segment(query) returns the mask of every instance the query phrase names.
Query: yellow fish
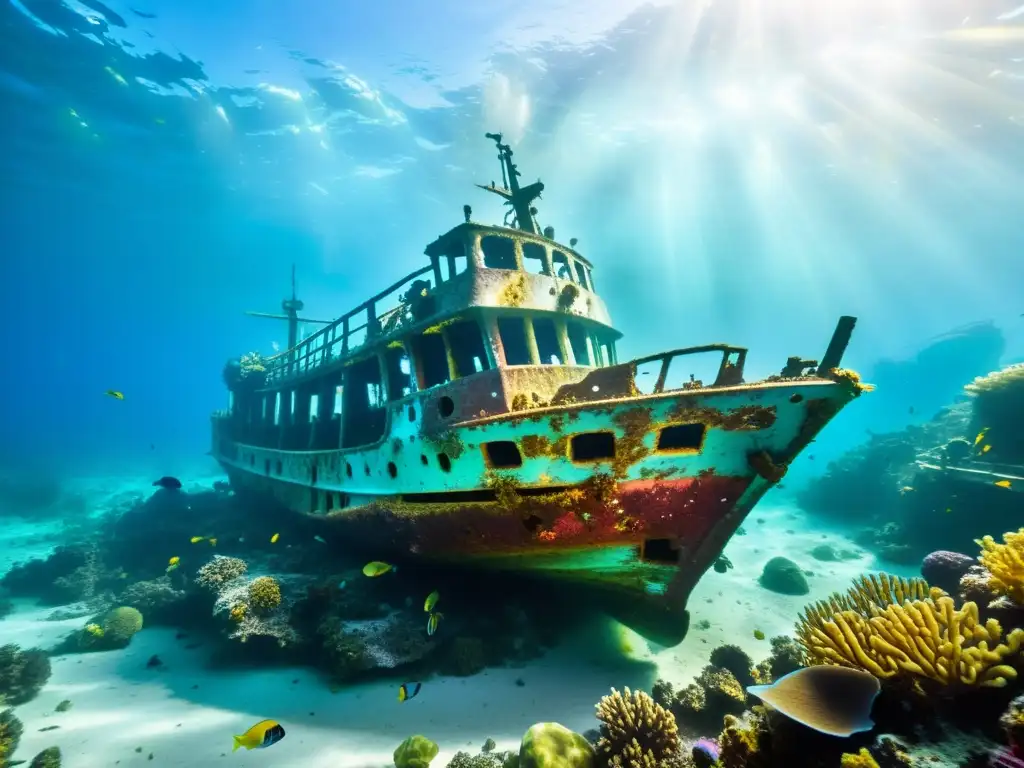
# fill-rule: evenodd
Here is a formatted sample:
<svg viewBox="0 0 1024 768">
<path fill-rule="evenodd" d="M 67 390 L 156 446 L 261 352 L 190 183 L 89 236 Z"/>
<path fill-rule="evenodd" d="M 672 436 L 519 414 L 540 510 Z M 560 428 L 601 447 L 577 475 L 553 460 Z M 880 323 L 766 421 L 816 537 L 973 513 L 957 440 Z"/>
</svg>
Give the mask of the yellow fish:
<svg viewBox="0 0 1024 768">
<path fill-rule="evenodd" d="M 983 440 L 986 434 L 989 430 L 989 428 L 985 426 L 978 434 L 975 439 L 974 444 L 976 447 Z"/>
<path fill-rule="evenodd" d="M 991 446 L 990 444 L 986 444 L 982 446 L 981 451 L 982 454 L 989 452 L 991 450 Z"/>
<path fill-rule="evenodd" d="M 420 692 L 422 686 L 418 681 L 413 683 L 404 683 L 399 686 L 398 701 L 400 702 L 404 702 L 413 698 Z"/>
<path fill-rule="evenodd" d="M 274 533 L 270 539 L 270 543 L 276 543 L 279 539 L 280 535 L 279 533 Z"/>
<path fill-rule="evenodd" d="M 362 570 L 363 574 L 368 577 L 378 577 L 390 571 L 397 571 L 397 568 L 387 563 L 379 561 L 371 561 L 364 566 Z"/>
<path fill-rule="evenodd" d="M 194 536 L 190 538 L 190 543 L 195 544 L 204 541 L 206 537 L 200 536 Z"/>
<path fill-rule="evenodd" d="M 174 556 L 169 559 L 169 565 L 177 565 L 180 561 L 180 557 L 178 556 Z"/>
<path fill-rule="evenodd" d="M 758 629 L 754 629 L 753 634 L 754 638 L 758 640 L 764 640 L 765 636 L 764 632 Z"/>
<path fill-rule="evenodd" d="M 1013 486 L 1010 480 L 1001 480 L 995 482 L 994 485 L 1002 488 L 1009 489 Z"/>
<path fill-rule="evenodd" d="M 285 731 L 280 724 L 272 720 L 263 720 L 254 725 L 243 734 L 233 736 L 234 741 L 232 752 L 244 747 L 248 750 L 266 748 L 280 741 L 285 735 Z"/>
<path fill-rule="evenodd" d="M 105 390 L 105 395 L 118 400 L 124 400 L 124 395 L 122 392 L 114 390 Z"/>
<path fill-rule="evenodd" d="M 424 606 L 424 611 L 430 613 L 438 601 L 440 596 L 438 591 L 435 590 L 428 595 L 425 601 Z"/>
<path fill-rule="evenodd" d="M 218 539 L 214 537 L 212 537 L 208 539 L 208 543 L 212 546 L 216 546 Z"/>
<path fill-rule="evenodd" d="M 439 621 L 444 615 L 440 613 L 434 612 L 429 615 L 427 625 L 427 632 L 428 636 L 433 636 L 437 629 Z"/>
</svg>

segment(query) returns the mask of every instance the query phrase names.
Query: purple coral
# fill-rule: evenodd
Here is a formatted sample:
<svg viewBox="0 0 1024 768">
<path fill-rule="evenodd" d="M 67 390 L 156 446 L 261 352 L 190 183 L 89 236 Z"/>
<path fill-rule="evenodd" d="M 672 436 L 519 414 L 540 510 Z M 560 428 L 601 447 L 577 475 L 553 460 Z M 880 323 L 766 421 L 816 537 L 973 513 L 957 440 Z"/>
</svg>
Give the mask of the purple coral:
<svg viewBox="0 0 1024 768">
<path fill-rule="evenodd" d="M 691 755 L 694 763 L 697 768 L 710 768 L 718 762 L 720 755 L 720 749 L 718 745 L 715 741 L 704 738 L 699 738 L 693 745 Z"/>
<path fill-rule="evenodd" d="M 940 550 L 931 553 L 925 557 L 921 565 L 921 572 L 924 579 L 932 586 L 936 586 L 951 594 L 957 594 L 961 579 L 976 562 L 975 558 L 956 552 Z"/>
</svg>

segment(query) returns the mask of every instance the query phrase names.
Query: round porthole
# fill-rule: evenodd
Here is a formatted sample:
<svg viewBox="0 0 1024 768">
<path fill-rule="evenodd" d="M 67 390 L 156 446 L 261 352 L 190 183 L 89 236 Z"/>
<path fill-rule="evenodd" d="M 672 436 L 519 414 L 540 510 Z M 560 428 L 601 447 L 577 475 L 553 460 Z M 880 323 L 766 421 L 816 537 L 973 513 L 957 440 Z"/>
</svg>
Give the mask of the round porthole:
<svg viewBox="0 0 1024 768">
<path fill-rule="evenodd" d="M 454 402 L 449 396 L 442 396 L 438 402 L 438 410 L 441 417 L 446 418 L 450 417 L 454 412 L 455 408 Z"/>
<path fill-rule="evenodd" d="M 347 477 L 352 478 L 353 474 L 353 471 L 351 466 L 352 465 L 347 462 L 346 463 L 346 473 Z"/>
<path fill-rule="evenodd" d="M 398 472 L 396 464 L 393 462 L 388 462 L 387 468 L 389 476 L 393 479 L 397 477 Z"/>
<path fill-rule="evenodd" d="M 416 418 L 416 412 L 415 407 L 410 405 L 408 408 L 408 418 L 410 422 L 415 422 Z"/>
<path fill-rule="evenodd" d="M 426 455 L 421 454 L 420 458 L 421 462 L 421 464 L 425 466 L 429 464 L 428 459 Z"/>
<path fill-rule="evenodd" d="M 437 457 L 440 468 L 445 472 L 451 472 L 451 460 L 446 453 L 440 453 Z"/>
<path fill-rule="evenodd" d="M 790 403 L 796 404 L 802 402 L 804 398 L 802 394 L 796 393 L 791 395 L 789 399 Z"/>
</svg>

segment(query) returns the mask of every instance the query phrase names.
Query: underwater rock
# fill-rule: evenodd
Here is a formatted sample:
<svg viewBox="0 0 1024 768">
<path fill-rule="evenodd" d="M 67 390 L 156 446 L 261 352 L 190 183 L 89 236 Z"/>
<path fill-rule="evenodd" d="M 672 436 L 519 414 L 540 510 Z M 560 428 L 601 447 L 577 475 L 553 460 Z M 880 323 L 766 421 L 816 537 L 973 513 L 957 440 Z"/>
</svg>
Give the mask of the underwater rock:
<svg viewBox="0 0 1024 768">
<path fill-rule="evenodd" d="M 435 650 L 437 644 L 426 634 L 424 622 L 416 621 L 402 612 L 395 612 L 384 618 L 359 621 L 348 621 L 340 623 L 342 631 L 357 637 L 362 641 L 365 654 L 375 668 L 392 669 L 424 658 Z"/>
<path fill-rule="evenodd" d="M 518 768 L 519 760 L 517 752 L 486 752 L 475 756 L 463 751 L 456 753 L 445 768 Z"/>
<path fill-rule="evenodd" d="M 525 733 L 521 743 L 519 755 L 519 768 L 594 768 L 596 755 L 595 750 L 584 737 L 555 722 L 533 724 Z"/>
<path fill-rule="evenodd" d="M 51 747 L 44 750 L 35 756 L 29 764 L 29 768 L 61 768 L 62 760 L 61 750 L 57 747 Z"/>
<path fill-rule="evenodd" d="M 859 553 L 852 551 L 843 549 L 839 549 L 830 544 L 824 543 L 813 548 L 810 553 L 814 559 L 824 562 L 830 562 L 855 560 L 861 557 Z"/>
<path fill-rule="evenodd" d="M 34 698 L 50 678 L 51 666 L 48 654 L 40 649 L 21 650 L 15 643 L 0 647 L 0 701 L 6 704 L 19 705 L 29 702 Z"/>
<path fill-rule="evenodd" d="M 810 591 L 807 581 L 800 567 L 794 562 L 784 557 L 775 557 L 767 562 L 759 579 L 759 585 L 771 591 L 786 595 L 804 595 Z"/>
<path fill-rule="evenodd" d="M 439 751 L 438 745 L 422 735 L 414 735 L 409 737 L 398 746 L 393 754 L 393 760 L 396 768 L 427 768 Z"/>
<path fill-rule="evenodd" d="M 961 579 L 976 563 L 976 559 L 962 553 L 940 550 L 931 553 L 925 557 L 921 564 L 921 575 L 932 586 L 937 587 L 950 594 L 958 594 Z"/>
<path fill-rule="evenodd" d="M 35 559 L 15 565 L 0 579 L 0 583 L 12 596 L 36 598 L 48 605 L 61 605 L 90 598 L 94 595 L 97 584 L 97 562 L 95 550 L 89 547 L 77 546 L 59 546 L 46 559 Z"/>
</svg>

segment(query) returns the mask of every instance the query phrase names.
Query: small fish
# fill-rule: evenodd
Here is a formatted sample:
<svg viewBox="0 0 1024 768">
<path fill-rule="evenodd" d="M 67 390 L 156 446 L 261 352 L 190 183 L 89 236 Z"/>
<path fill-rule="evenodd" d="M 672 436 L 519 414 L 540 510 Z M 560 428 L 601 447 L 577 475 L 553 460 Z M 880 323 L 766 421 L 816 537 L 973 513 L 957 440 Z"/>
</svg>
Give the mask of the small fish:
<svg viewBox="0 0 1024 768">
<path fill-rule="evenodd" d="M 347 584 L 347 580 L 342 580 L 338 585 L 338 589 L 340 590 L 344 590 Z"/>
<path fill-rule="evenodd" d="M 122 392 L 114 390 L 106 390 L 104 394 L 107 396 L 117 400 L 124 400 L 124 395 Z"/>
<path fill-rule="evenodd" d="M 183 487 L 181 481 L 176 478 L 169 476 L 164 476 L 151 485 L 170 490 L 179 490 Z"/>
<path fill-rule="evenodd" d="M 950 507 L 948 507 L 945 509 L 945 513 L 948 514 L 952 512 L 952 508 Z"/>
<path fill-rule="evenodd" d="M 440 619 L 443 618 L 443 614 L 436 612 L 429 614 L 427 625 L 427 632 L 428 636 L 433 636 L 437 629 Z"/>
<path fill-rule="evenodd" d="M 397 572 L 397 568 L 387 563 L 379 561 L 371 561 L 364 566 L 362 570 L 363 574 L 368 577 L 378 577 L 390 571 L 394 571 Z"/>
<path fill-rule="evenodd" d="M 286 732 L 280 724 L 272 720 L 263 720 L 254 725 L 243 734 L 233 736 L 234 742 L 232 753 L 243 746 L 248 750 L 266 748 L 282 740 Z"/>
<path fill-rule="evenodd" d="M 1009 489 L 1013 486 L 1010 480 L 1004 480 L 1006 479 L 994 482 L 995 486 L 1007 489 Z"/>
<path fill-rule="evenodd" d="M 207 539 L 208 543 L 212 546 L 215 547 L 217 544 L 218 539 L 214 537 L 211 537 Z"/>
<path fill-rule="evenodd" d="M 421 683 L 417 682 L 411 683 L 404 683 L 399 686 L 398 699 L 399 702 L 405 702 L 415 697 L 421 691 Z"/>
<path fill-rule="evenodd" d="M 989 428 L 985 426 L 978 434 L 975 439 L 974 444 L 976 446 L 980 444 L 989 430 Z"/>
<path fill-rule="evenodd" d="M 280 533 L 274 533 L 270 539 L 270 543 L 277 543 L 280 537 Z"/>
<path fill-rule="evenodd" d="M 319 535 L 314 535 L 314 540 L 320 543 L 325 544 L 327 543 L 325 539 Z"/>
<path fill-rule="evenodd" d="M 991 445 L 989 444 L 984 444 L 981 449 L 981 453 L 984 454 L 990 451 L 991 449 Z"/>
<path fill-rule="evenodd" d="M 733 565 L 727 556 L 722 555 L 713 563 L 713 569 L 720 574 L 728 572 L 726 571 L 734 566 Z"/>
<path fill-rule="evenodd" d="M 754 629 L 753 634 L 754 638 L 758 640 L 765 640 L 765 633 L 759 629 Z"/>
<path fill-rule="evenodd" d="M 169 565 L 177 565 L 180 561 L 180 557 L 178 556 L 174 556 L 169 559 Z"/>
<path fill-rule="evenodd" d="M 430 613 L 438 601 L 440 596 L 439 592 L 435 590 L 428 595 L 425 601 L 424 606 L 424 611 Z"/>
<path fill-rule="evenodd" d="M 194 544 L 199 543 L 205 540 L 207 538 L 203 536 L 194 536 L 190 538 L 190 543 Z"/>
<path fill-rule="evenodd" d="M 899 492 L 901 495 L 905 495 L 914 491 L 915 490 L 913 487 L 909 486 L 905 486 L 901 488 Z"/>
</svg>

